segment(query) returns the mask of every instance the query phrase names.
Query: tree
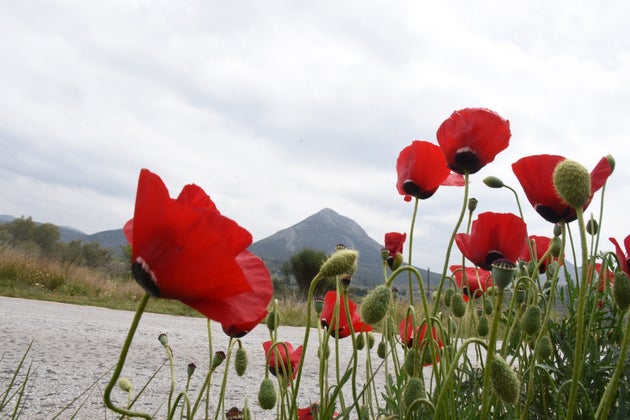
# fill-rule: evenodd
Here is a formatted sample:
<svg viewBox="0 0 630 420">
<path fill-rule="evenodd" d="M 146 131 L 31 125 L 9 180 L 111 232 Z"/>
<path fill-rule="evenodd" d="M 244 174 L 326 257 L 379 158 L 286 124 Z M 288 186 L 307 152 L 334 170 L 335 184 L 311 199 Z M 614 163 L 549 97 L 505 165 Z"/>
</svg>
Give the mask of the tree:
<svg viewBox="0 0 630 420">
<path fill-rule="evenodd" d="M 305 248 L 291 257 L 289 261 L 288 269 L 295 279 L 297 285 L 301 295 L 306 297 L 313 278 L 317 275 L 323 262 L 326 260 L 327 256 L 325 252 L 309 248 Z M 316 289 L 316 293 L 321 294 L 330 287 L 330 283 L 322 278 Z"/>
</svg>

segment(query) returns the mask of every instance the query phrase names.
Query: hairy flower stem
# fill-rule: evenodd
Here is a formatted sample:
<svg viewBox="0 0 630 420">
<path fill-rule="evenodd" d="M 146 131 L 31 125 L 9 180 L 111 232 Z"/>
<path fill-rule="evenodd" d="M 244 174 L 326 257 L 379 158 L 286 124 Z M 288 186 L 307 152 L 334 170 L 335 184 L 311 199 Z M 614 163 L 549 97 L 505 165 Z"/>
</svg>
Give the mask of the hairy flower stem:
<svg viewBox="0 0 630 420">
<path fill-rule="evenodd" d="M 583 363 L 584 334 L 585 314 L 585 301 L 588 284 L 588 265 L 587 244 L 583 210 L 582 208 L 575 208 L 576 212 L 581 240 L 582 264 L 577 306 L 577 325 L 575 349 L 575 356 L 573 362 L 573 368 L 567 408 L 567 420 L 571 420 L 574 414 L 577 398 L 577 394 Z"/>
<path fill-rule="evenodd" d="M 414 202 L 414 208 L 410 228 L 409 240 L 408 249 L 408 263 L 411 267 L 412 263 L 412 256 L 413 242 L 415 223 L 417 216 L 418 208 L 419 204 L 419 200 L 417 197 Z M 410 272 L 408 276 L 409 298 L 409 303 L 412 307 L 414 305 L 413 296 L 413 280 Z"/>
<path fill-rule="evenodd" d="M 441 279 L 438 286 L 435 296 L 433 308 L 431 316 L 435 316 L 437 313 L 444 283 L 448 269 L 452 247 L 456 236 L 463 221 L 468 205 L 469 186 L 468 185 L 469 174 L 466 170 L 464 177 L 465 177 L 464 186 L 464 196 L 461 209 L 460 214 L 452 233 L 447 247 Z"/>
<path fill-rule="evenodd" d="M 486 361 L 484 372 L 482 397 L 481 418 L 484 419 L 488 418 L 490 405 L 490 390 L 491 386 L 490 381 L 490 366 L 492 361 L 495 356 L 496 348 L 496 340 L 499 320 L 501 317 L 502 306 L 505 292 L 503 288 L 498 288 L 498 293 L 496 302 L 496 306 L 489 337 L 487 350 Z"/>
<path fill-rule="evenodd" d="M 111 401 L 111 393 L 119 378 L 125 363 L 128 352 L 142 315 L 145 309 L 150 296 L 148 293 L 145 293 L 137 308 L 135 315 L 120 353 L 113 375 L 104 391 L 104 402 L 106 406 L 113 411 L 128 417 L 141 417 L 147 419 L 153 418 L 149 414 L 131 411 L 117 406 Z"/>
</svg>

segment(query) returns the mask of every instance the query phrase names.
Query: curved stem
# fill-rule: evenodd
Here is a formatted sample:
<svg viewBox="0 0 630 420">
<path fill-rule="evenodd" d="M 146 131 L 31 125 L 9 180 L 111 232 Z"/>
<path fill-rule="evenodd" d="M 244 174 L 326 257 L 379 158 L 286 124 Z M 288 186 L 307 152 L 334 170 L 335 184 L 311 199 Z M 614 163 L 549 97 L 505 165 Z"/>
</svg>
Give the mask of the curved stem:
<svg viewBox="0 0 630 420">
<path fill-rule="evenodd" d="M 496 306 L 489 338 L 486 359 L 486 363 L 484 372 L 482 397 L 481 418 L 488 418 L 489 408 L 490 390 L 491 386 L 490 381 L 490 366 L 492 361 L 495 356 L 496 346 L 496 339 L 499 320 L 501 316 L 502 307 L 505 290 L 503 288 L 499 288 L 496 302 Z"/>
<path fill-rule="evenodd" d="M 139 322 L 148 302 L 150 295 L 146 292 L 137 308 L 135 315 L 120 353 L 118 362 L 115 368 L 113 375 L 104 391 L 104 403 L 111 410 L 123 415 L 130 417 L 141 417 L 147 419 L 153 418 L 149 414 L 131 411 L 117 406 L 111 401 L 111 393 L 119 378 L 121 373 L 132 341 L 138 326 Z"/>
</svg>

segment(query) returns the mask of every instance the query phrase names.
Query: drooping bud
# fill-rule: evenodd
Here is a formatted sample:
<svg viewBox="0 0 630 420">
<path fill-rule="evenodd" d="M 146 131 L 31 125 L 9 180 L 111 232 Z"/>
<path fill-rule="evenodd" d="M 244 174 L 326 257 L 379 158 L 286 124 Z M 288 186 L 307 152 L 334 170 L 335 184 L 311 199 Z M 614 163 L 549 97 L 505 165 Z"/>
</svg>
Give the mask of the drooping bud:
<svg viewBox="0 0 630 420">
<path fill-rule="evenodd" d="M 384 262 L 387 261 L 387 260 L 389 256 L 389 250 L 386 248 L 382 248 L 380 251 L 381 257 Z"/>
<path fill-rule="evenodd" d="M 451 299 L 451 308 L 452 312 L 455 317 L 460 318 L 464 316 L 466 312 L 466 304 L 464 300 L 462 295 L 458 294 L 454 294 Z"/>
<path fill-rule="evenodd" d="M 226 356 L 225 352 L 221 351 L 216 351 L 212 360 L 212 369 L 214 369 L 221 365 L 224 360 L 225 360 Z"/>
<path fill-rule="evenodd" d="M 579 163 L 568 159 L 559 162 L 554 170 L 553 175 L 553 182 L 557 193 L 566 203 L 575 208 L 582 208 L 588 201 L 591 190 L 591 183 L 590 174 L 586 168 Z"/>
<path fill-rule="evenodd" d="M 558 237 L 553 237 L 550 243 L 550 253 L 554 258 L 558 258 L 560 256 L 561 252 L 561 239 Z"/>
<path fill-rule="evenodd" d="M 526 333 L 531 335 L 536 333 L 540 330 L 542 322 L 541 314 L 541 310 L 539 306 L 535 305 L 529 305 L 525 311 L 521 319 L 521 329 Z"/>
<path fill-rule="evenodd" d="M 559 223 L 555 223 L 553 229 L 553 236 L 556 237 L 560 237 L 562 234 L 562 225 Z"/>
<path fill-rule="evenodd" d="M 377 347 L 377 356 L 382 359 L 385 359 L 387 348 L 387 346 L 385 342 L 384 341 L 380 341 Z"/>
<path fill-rule="evenodd" d="M 477 207 L 478 201 L 476 198 L 473 197 L 468 200 L 468 211 L 471 213 L 475 211 Z"/>
<path fill-rule="evenodd" d="M 248 358 L 246 350 L 242 347 L 238 347 L 235 354 L 235 359 L 234 364 L 235 370 L 238 376 L 243 376 L 247 368 L 248 364 Z"/>
<path fill-rule="evenodd" d="M 455 294 L 455 289 L 452 287 L 447 287 L 449 288 L 445 289 L 443 300 L 444 304 L 447 308 L 451 306 L 452 298 Z"/>
<path fill-rule="evenodd" d="M 519 285 L 516 289 L 515 299 L 517 304 L 520 304 L 524 302 L 527 296 L 527 290 L 525 286 Z"/>
<path fill-rule="evenodd" d="M 359 333 L 356 337 L 355 344 L 357 350 L 362 350 L 365 346 L 365 336 L 363 333 Z"/>
<path fill-rule="evenodd" d="M 516 269 L 516 265 L 511 261 L 507 259 L 498 259 L 492 263 L 492 274 L 493 284 L 500 289 L 505 289 L 509 284 L 512 280 Z"/>
<path fill-rule="evenodd" d="M 408 350 L 403 363 L 403 367 L 406 372 L 409 376 L 417 376 L 422 371 L 423 365 L 422 355 L 417 348 L 413 347 Z"/>
<path fill-rule="evenodd" d="M 386 285 L 380 285 L 369 293 L 364 299 L 361 306 L 361 317 L 363 321 L 369 324 L 376 324 L 384 318 L 388 310 L 391 299 L 391 290 Z"/>
<path fill-rule="evenodd" d="M 341 249 L 333 253 L 322 265 L 319 272 L 322 277 L 332 277 L 345 274 L 354 274 L 357 267 L 357 260 L 359 255 L 358 251 L 354 250 Z"/>
<path fill-rule="evenodd" d="M 262 381 L 259 389 L 258 398 L 259 405 L 265 410 L 269 410 L 274 408 L 276 401 L 276 391 L 273 382 L 270 378 L 266 377 Z"/>
<path fill-rule="evenodd" d="M 122 377 L 118 379 L 118 385 L 121 389 L 123 391 L 129 393 L 132 391 L 132 385 L 131 381 L 128 378 Z"/>
<path fill-rule="evenodd" d="M 596 220 L 592 218 L 590 218 L 586 224 L 585 228 L 587 232 L 588 233 L 593 236 L 597 235 L 599 229 L 598 228 L 598 224 Z"/>
<path fill-rule="evenodd" d="M 507 363 L 504 359 L 497 355 L 493 359 L 489 367 L 490 371 L 491 384 L 494 391 L 505 404 L 513 404 L 517 402 L 519 395 L 520 387 L 520 383 L 516 374 L 512 368 Z"/>
<path fill-rule="evenodd" d="M 489 321 L 487 317 L 483 316 L 479 318 L 479 321 L 477 327 L 477 333 L 480 337 L 484 337 L 488 335 L 489 331 Z"/>
<path fill-rule="evenodd" d="M 537 359 L 542 362 L 550 358 L 553 353 L 553 344 L 551 338 L 547 335 L 541 336 L 536 345 L 535 352 Z"/>
<path fill-rule="evenodd" d="M 493 176 L 489 176 L 483 179 L 484 184 L 491 188 L 500 188 L 504 187 L 504 184 L 502 180 L 497 177 Z"/>
<path fill-rule="evenodd" d="M 417 403 L 414 407 L 413 403 L 417 400 L 425 397 L 425 393 L 424 382 L 422 378 L 416 377 L 412 377 L 408 382 L 406 386 L 403 394 L 403 398 L 405 406 L 408 410 L 412 410 L 408 413 L 415 411 L 419 406 Z"/>
<path fill-rule="evenodd" d="M 627 310 L 630 305 L 630 280 L 624 271 L 620 271 L 615 273 L 614 277 L 613 296 L 618 306 L 622 310 Z"/>
<path fill-rule="evenodd" d="M 488 315 L 492 315 L 493 311 L 493 305 L 492 300 L 486 297 L 484 297 L 484 306 L 485 314 Z"/>
<path fill-rule="evenodd" d="M 368 332 L 367 335 L 367 341 L 368 349 L 372 349 L 375 343 L 375 337 L 373 333 L 372 332 Z"/>
</svg>

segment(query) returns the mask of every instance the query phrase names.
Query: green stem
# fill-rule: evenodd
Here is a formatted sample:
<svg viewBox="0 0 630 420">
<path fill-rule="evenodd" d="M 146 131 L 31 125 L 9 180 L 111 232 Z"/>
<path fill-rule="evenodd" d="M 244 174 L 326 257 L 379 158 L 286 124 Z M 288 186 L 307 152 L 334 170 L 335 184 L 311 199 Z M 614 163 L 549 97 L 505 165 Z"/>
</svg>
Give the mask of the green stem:
<svg viewBox="0 0 630 420">
<path fill-rule="evenodd" d="M 146 292 L 145 294 L 140 302 L 120 353 L 118 362 L 115 368 L 113 375 L 104 391 L 104 402 L 106 406 L 113 411 L 129 417 L 141 417 L 147 419 L 153 418 L 149 414 L 131 411 L 121 407 L 116 406 L 111 399 L 111 393 L 119 378 L 121 373 L 132 341 L 138 326 L 139 322 L 148 302 L 150 295 Z"/>
<path fill-rule="evenodd" d="M 499 320 L 501 316 L 504 294 L 505 292 L 503 288 L 498 288 L 498 294 L 496 302 L 496 307 L 491 328 L 488 344 L 486 359 L 486 363 L 484 371 L 483 386 L 482 399 L 481 416 L 482 420 L 488 418 L 490 399 L 490 366 L 492 361 L 495 356 L 496 348 L 496 339 Z"/>
<path fill-rule="evenodd" d="M 419 199 L 415 198 L 414 204 L 414 208 L 410 228 L 409 240 L 408 251 L 408 264 L 412 266 L 412 256 L 413 242 L 415 222 L 416 220 L 419 203 Z M 408 275 L 409 299 L 409 304 L 413 306 L 414 302 L 413 301 L 413 280 L 411 274 Z"/>
</svg>

